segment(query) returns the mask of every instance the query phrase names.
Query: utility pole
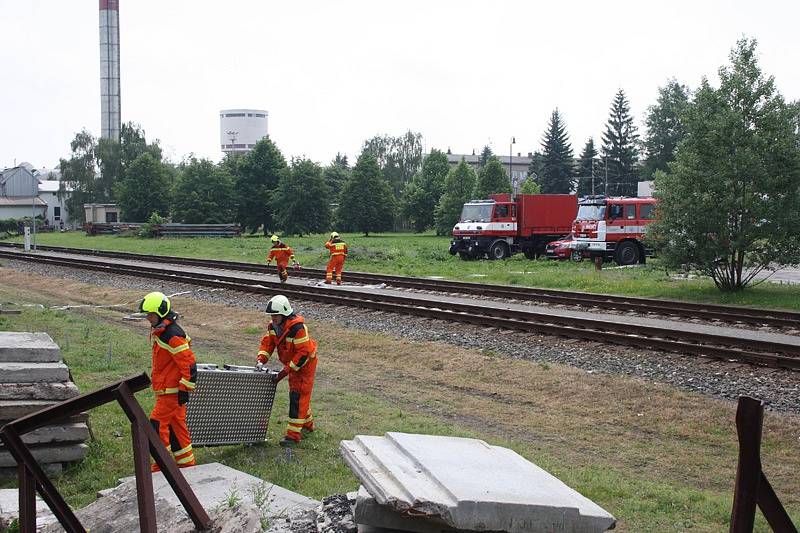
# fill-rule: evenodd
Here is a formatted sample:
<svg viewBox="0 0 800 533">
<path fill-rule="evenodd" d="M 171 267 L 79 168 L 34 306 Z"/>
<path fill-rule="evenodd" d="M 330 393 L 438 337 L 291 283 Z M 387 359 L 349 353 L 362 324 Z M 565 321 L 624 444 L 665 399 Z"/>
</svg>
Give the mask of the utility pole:
<svg viewBox="0 0 800 533">
<path fill-rule="evenodd" d="M 36 238 L 35 202 L 38 190 L 38 181 L 34 175 L 34 171 L 32 168 L 31 172 L 32 180 L 32 245 L 32 249 L 35 253 L 36 249 L 36 245 L 35 236 Z"/>
</svg>

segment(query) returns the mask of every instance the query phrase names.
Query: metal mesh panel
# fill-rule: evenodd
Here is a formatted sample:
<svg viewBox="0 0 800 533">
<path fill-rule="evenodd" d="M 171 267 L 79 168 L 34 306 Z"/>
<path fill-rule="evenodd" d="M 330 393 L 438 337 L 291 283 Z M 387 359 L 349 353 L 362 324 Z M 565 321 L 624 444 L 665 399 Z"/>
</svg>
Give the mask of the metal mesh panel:
<svg viewBox="0 0 800 533">
<path fill-rule="evenodd" d="M 187 422 L 193 446 L 236 444 L 262 442 L 266 439 L 268 424 L 277 385 L 272 383 L 269 373 L 242 367 L 231 367 L 238 370 L 220 370 L 214 365 L 198 365 L 197 377 L 195 390 L 191 395 L 187 410 Z"/>
</svg>

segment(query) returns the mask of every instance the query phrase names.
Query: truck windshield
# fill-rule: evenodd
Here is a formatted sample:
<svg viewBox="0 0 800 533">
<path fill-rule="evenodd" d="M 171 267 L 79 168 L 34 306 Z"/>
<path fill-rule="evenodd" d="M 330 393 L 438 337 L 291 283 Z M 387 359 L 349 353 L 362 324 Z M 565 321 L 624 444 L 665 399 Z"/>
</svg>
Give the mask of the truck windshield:
<svg viewBox="0 0 800 533">
<path fill-rule="evenodd" d="M 494 204 L 464 204 L 459 222 L 488 222 L 491 220 L 491 216 Z"/>
<path fill-rule="evenodd" d="M 578 220 L 604 220 L 606 208 L 605 205 L 580 205 L 578 211 L 576 218 Z"/>
</svg>

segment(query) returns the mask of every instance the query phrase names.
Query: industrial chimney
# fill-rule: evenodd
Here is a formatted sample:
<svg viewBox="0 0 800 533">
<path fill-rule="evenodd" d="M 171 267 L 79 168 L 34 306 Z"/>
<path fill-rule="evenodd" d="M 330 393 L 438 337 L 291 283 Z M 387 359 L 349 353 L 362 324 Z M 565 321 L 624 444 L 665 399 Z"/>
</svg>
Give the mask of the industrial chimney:
<svg viewBox="0 0 800 533">
<path fill-rule="evenodd" d="M 113 139 L 118 142 L 120 135 L 121 118 L 120 113 L 120 64 L 119 41 L 119 0 L 99 0 L 99 25 L 101 100 L 101 138 Z"/>
</svg>

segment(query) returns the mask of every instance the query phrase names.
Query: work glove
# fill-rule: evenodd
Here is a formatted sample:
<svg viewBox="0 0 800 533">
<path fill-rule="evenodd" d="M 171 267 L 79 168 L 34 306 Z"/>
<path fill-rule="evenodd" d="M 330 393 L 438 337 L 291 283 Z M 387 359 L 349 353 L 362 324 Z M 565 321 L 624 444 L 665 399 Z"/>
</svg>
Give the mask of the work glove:
<svg viewBox="0 0 800 533">
<path fill-rule="evenodd" d="M 297 262 L 295 262 L 294 265 L 293 264 L 295 270 L 298 271 L 301 269 L 301 265 Z"/>
<path fill-rule="evenodd" d="M 273 384 L 277 384 L 280 380 L 280 374 L 271 374 L 271 381 Z"/>
<path fill-rule="evenodd" d="M 189 391 L 179 390 L 178 393 L 178 404 L 181 405 L 188 403 L 189 399 Z"/>
</svg>

